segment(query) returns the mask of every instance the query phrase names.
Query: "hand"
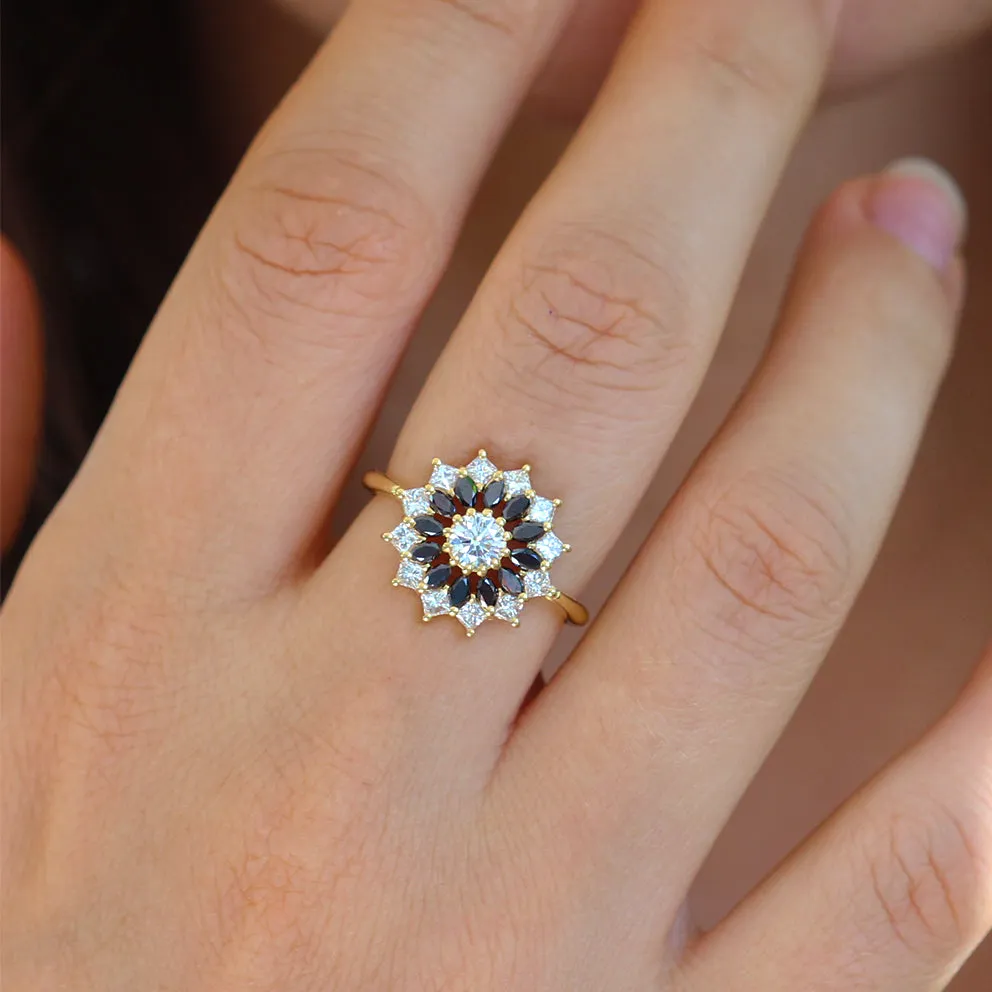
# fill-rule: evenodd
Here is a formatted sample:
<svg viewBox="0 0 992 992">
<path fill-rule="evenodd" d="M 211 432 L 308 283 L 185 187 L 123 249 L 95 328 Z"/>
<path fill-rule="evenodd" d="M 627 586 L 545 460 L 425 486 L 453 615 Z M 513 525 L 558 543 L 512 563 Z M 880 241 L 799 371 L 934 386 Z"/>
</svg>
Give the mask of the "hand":
<svg viewBox="0 0 992 992">
<path fill-rule="evenodd" d="M 833 95 L 844 93 L 970 37 L 992 24 L 992 0 L 837 0 L 841 12 L 826 82 L 827 91 Z M 535 84 L 534 95 L 538 106 L 575 117 L 583 114 L 598 91 L 614 57 L 618 44 L 643 0 L 571 0 L 567 27 L 554 47 Z M 329 30 L 353 0 L 278 0 L 322 32 Z"/>
<path fill-rule="evenodd" d="M 561 622 L 552 604 L 529 603 L 519 632 L 491 621 L 469 642 L 452 619 L 419 624 L 413 594 L 389 587 L 396 554 L 378 538 L 399 519 L 395 502 L 375 499 L 329 555 L 321 547 L 328 515 L 409 331 L 446 261 L 467 202 L 503 128 L 556 35 L 564 2 L 360 1 L 255 143 L 163 305 L 86 465 L 26 559 L 5 608 L 5 978 L 10 989 L 498 990 L 937 990 L 992 926 L 992 658 L 945 721 L 856 798 L 712 933 L 696 934 L 683 904 L 694 873 L 806 686 L 857 593 L 898 495 L 949 352 L 962 291 L 961 204 L 937 172 L 905 167 L 844 186 L 812 228 L 773 347 L 744 400 L 691 476 L 583 644 L 537 700 L 519 709 Z M 389 473 L 413 486 L 436 455 L 461 462 L 483 443 L 500 464 L 532 462 L 538 486 L 566 499 L 554 524 L 576 550 L 554 566 L 558 585 L 576 592 L 596 569 L 650 480 L 707 367 L 764 206 L 826 73 L 834 26 L 818 5 L 784 0 L 656 0 L 648 5 L 585 128 L 508 240 L 410 416 Z"/>
</svg>

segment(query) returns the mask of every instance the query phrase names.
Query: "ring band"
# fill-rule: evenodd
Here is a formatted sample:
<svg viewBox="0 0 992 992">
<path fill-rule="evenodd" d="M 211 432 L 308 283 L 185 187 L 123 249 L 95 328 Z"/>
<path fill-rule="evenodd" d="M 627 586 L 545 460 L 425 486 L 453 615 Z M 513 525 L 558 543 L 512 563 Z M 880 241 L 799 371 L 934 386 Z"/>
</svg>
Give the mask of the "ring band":
<svg viewBox="0 0 992 992">
<path fill-rule="evenodd" d="M 371 492 L 396 498 L 404 507 L 404 519 L 394 530 L 382 536 L 398 550 L 402 559 L 392 585 L 410 588 L 421 595 L 425 622 L 446 614 L 459 619 L 470 637 L 487 619 L 501 619 L 516 627 L 526 601 L 544 598 L 558 605 L 570 624 L 586 625 L 590 613 L 582 604 L 554 587 L 549 573 L 554 560 L 571 549 L 552 531 L 552 521 L 561 502 L 537 495 L 530 482 L 530 465 L 514 471 L 499 471 L 482 448 L 475 459 L 460 469 L 435 459 L 429 482 L 420 488 L 406 489 L 380 471 L 367 472 L 362 482 Z"/>
</svg>

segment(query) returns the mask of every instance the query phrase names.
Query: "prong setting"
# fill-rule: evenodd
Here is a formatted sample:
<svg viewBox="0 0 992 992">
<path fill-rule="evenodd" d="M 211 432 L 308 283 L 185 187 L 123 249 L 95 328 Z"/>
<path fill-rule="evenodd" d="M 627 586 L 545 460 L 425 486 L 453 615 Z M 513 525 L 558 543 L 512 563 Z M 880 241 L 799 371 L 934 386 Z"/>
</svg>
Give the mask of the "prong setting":
<svg viewBox="0 0 992 992">
<path fill-rule="evenodd" d="M 562 500 L 541 496 L 532 485 L 530 464 L 504 471 L 491 461 L 486 450 L 482 448 L 467 465 L 455 466 L 435 457 L 430 478 L 422 487 L 407 490 L 397 486 L 388 489 L 403 505 L 403 518 L 396 528 L 383 534 L 382 539 L 396 548 L 401 562 L 392 585 L 412 589 L 421 599 L 425 624 L 444 615 L 457 619 L 469 638 L 489 619 L 500 620 L 516 629 L 527 601 L 538 598 L 557 600 L 562 595 L 551 582 L 550 569 L 555 560 L 572 549 L 554 534 L 553 520 Z"/>
</svg>

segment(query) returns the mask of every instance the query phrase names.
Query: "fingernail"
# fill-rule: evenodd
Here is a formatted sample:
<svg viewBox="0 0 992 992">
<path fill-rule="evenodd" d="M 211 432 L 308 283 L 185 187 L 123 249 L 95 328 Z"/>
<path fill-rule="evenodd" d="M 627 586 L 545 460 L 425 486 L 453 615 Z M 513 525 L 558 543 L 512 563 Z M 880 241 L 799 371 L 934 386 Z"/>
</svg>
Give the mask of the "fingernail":
<svg viewBox="0 0 992 992">
<path fill-rule="evenodd" d="M 966 201 L 958 185 L 948 172 L 929 160 L 921 158 L 906 158 L 893 163 L 878 176 L 869 197 L 867 212 L 873 223 L 895 237 L 925 260 L 939 272 L 945 273 L 960 246 L 965 232 L 967 214 Z"/>
</svg>

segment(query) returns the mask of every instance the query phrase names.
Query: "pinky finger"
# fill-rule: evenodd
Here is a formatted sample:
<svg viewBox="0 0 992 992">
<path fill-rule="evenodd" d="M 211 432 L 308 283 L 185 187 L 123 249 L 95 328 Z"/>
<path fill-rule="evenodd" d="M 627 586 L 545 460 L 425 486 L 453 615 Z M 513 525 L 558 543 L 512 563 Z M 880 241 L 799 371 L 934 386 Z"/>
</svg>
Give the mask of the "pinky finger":
<svg viewBox="0 0 992 992">
<path fill-rule="evenodd" d="M 727 988 L 748 992 L 804 989 L 819 992 L 932 992 L 943 989 L 992 928 L 992 646 L 975 679 L 951 713 L 917 745 L 858 794 L 742 904 L 725 922 L 700 942 L 685 963 L 685 992 Z"/>
</svg>

